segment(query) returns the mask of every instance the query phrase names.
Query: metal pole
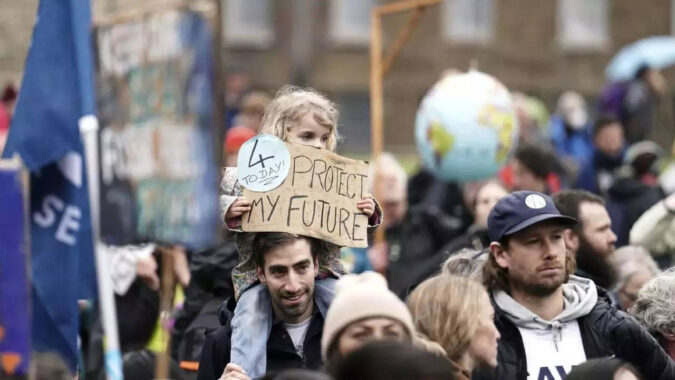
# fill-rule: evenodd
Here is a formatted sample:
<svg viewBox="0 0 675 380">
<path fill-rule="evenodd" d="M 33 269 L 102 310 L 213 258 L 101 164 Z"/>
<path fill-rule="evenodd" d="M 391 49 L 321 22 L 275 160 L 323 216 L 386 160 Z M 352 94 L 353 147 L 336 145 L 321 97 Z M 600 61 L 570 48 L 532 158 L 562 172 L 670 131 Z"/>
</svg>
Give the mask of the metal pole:
<svg viewBox="0 0 675 380">
<path fill-rule="evenodd" d="M 371 13 L 370 75 L 370 98 L 371 120 L 371 143 L 372 159 L 376 160 L 381 155 L 383 148 L 384 131 L 383 118 L 383 78 L 390 70 L 402 47 L 409 39 L 421 16 L 423 11 L 426 6 L 439 3 L 444 0 L 404 0 L 375 7 Z M 382 48 L 382 29 L 381 20 L 384 15 L 406 11 L 415 9 L 404 29 L 400 32 L 395 41 L 392 50 L 387 56 L 383 65 Z M 378 228 L 375 233 L 374 244 L 385 242 L 385 228 Z M 379 197 L 378 186 L 374 186 L 375 198 Z M 373 181 L 378 176 L 374 174 Z"/>
<path fill-rule="evenodd" d="M 98 134 L 99 127 L 97 118 L 93 115 L 86 115 L 80 119 L 79 125 L 85 153 L 90 207 L 95 256 L 100 309 L 105 337 L 104 346 L 105 371 L 107 380 L 123 380 L 122 364 L 119 340 L 115 302 L 111 278 L 105 252 L 101 247 L 100 236 L 100 193 L 99 189 Z"/>
<path fill-rule="evenodd" d="M 216 155 L 215 159 L 218 166 L 222 166 L 222 156 L 223 144 L 225 133 L 225 92 L 223 60 L 223 0 L 213 0 L 215 4 L 216 14 L 215 16 L 213 46 L 214 80 L 215 84 L 213 91 L 214 102 L 213 109 L 213 133 Z"/>
<path fill-rule="evenodd" d="M 371 119 L 371 141 L 372 159 L 375 160 L 380 156 L 383 148 L 383 99 L 382 76 L 382 41 L 381 18 L 376 9 L 371 14 L 371 35 L 370 58 L 370 97 Z M 384 228 L 378 228 L 375 233 L 374 240 L 374 244 L 383 243 L 385 240 L 385 232 Z M 378 187 L 374 186 L 374 195 L 377 200 L 380 195 Z"/>
</svg>

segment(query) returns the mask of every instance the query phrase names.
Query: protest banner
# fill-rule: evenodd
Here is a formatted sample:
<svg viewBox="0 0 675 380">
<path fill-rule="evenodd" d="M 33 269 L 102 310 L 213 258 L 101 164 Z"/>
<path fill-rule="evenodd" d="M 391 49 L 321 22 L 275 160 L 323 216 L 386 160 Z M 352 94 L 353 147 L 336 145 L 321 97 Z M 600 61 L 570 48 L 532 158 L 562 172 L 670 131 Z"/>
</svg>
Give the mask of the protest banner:
<svg viewBox="0 0 675 380">
<path fill-rule="evenodd" d="M 197 249 L 213 244 L 217 238 L 218 224 L 217 182 L 218 178 L 212 134 L 213 122 L 212 86 L 213 82 L 213 38 L 209 21 L 210 15 L 185 8 L 173 8 L 129 17 L 98 25 L 95 30 L 98 51 L 97 86 L 100 131 L 101 209 L 101 238 L 104 243 L 118 245 L 148 241 L 181 245 Z"/>
<path fill-rule="evenodd" d="M 294 233 L 319 238 L 341 246 L 358 247 L 367 247 L 367 233 L 368 217 L 357 208 L 357 204 L 367 192 L 368 168 L 366 162 L 349 159 L 324 150 L 296 144 L 284 143 L 289 153 L 288 162 L 277 160 L 279 152 L 258 146 L 254 149 L 249 149 L 258 142 L 253 139 L 246 143 L 240 152 L 238 170 L 240 182 L 244 188 L 244 196 L 252 202 L 252 207 L 250 212 L 242 216 L 242 230 L 250 232 L 274 231 Z M 284 181 L 277 187 L 264 192 L 252 191 L 246 187 L 263 182 L 269 183 L 268 177 L 281 173 L 287 164 L 287 173 Z M 242 166 L 248 166 L 248 171 L 242 171 Z"/>
<path fill-rule="evenodd" d="M 28 204 L 27 200 L 28 178 L 28 173 L 22 168 L 19 160 L 1 160 L 0 165 L 0 206 L 3 211 L 0 217 L 0 248 L 0 313 L 0 378 L 12 376 L 27 375 L 30 350 L 30 325 L 28 267 L 30 251 L 28 232 Z"/>
</svg>

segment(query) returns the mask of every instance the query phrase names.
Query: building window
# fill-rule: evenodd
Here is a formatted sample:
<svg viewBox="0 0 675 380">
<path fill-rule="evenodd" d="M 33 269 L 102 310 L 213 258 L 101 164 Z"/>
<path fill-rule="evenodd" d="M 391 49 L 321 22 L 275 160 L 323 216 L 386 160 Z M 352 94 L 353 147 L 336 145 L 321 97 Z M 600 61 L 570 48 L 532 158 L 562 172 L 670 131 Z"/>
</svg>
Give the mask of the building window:
<svg viewBox="0 0 675 380">
<path fill-rule="evenodd" d="M 329 4 L 329 28 L 328 32 L 330 40 L 337 44 L 346 45 L 367 45 L 370 40 L 370 26 L 371 10 L 375 6 L 376 0 L 331 0 Z"/>
<path fill-rule="evenodd" d="M 338 149 L 340 153 L 357 154 L 368 154 L 371 148 L 370 135 L 371 130 L 370 109 L 370 98 L 368 92 L 343 92 L 334 94 L 331 98 L 337 105 L 340 112 L 340 133 L 343 137 Z"/>
<path fill-rule="evenodd" d="M 563 48 L 578 49 L 601 49 L 607 46 L 609 42 L 608 21 L 608 13 L 609 7 L 608 0 L 558 0 L 557 25 L 557 30 L 558 40 Z"/>
<path fill-rule="evenodd" d="M 486 43 L 491 41 L 494 34 L 495 4 L 495 0 L 448 0 L 443 3 L 442 8 L 443 19 L 442 26 L 442 32 L 444 37 L 449 40 L 457 42 L 470 43 Z"/>
<path fill-rule="evenodd" d="M 269 0 L 220 0 L 224 2 L 224 22 L 223 26 L 225 43 L 229 45 L 235 45 L 265 47 L 270 45 L 273 41 L 274 37 L 274 28 L 272 20 L 272 12 L 271 8 L 272 2 Z"/>
</svg>

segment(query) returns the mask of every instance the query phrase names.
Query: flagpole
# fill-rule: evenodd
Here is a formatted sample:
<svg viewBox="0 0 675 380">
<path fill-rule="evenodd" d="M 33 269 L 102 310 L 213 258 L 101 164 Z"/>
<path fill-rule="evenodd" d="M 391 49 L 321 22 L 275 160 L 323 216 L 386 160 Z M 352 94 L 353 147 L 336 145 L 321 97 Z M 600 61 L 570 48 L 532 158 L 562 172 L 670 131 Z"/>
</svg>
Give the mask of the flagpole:
<svg viewBox="0 0 675 380">
<path fill-rule="evenodd" d="M 122 365 L 114 296 L 112 284 L 107 261 L 101 248 L 100 235 L 100 212 L 98 146 L 98 131 L 99 127 L 97 118 L 93 115 L 85 115 L 79 121 L 79 126 L 85 153 L 89 196 L 91 219 L 99 296 L 99 303 L 105 337 L 104 342 L 104 353 L 106 376 L 106 380 L 123 380 Z"/>
</svg>

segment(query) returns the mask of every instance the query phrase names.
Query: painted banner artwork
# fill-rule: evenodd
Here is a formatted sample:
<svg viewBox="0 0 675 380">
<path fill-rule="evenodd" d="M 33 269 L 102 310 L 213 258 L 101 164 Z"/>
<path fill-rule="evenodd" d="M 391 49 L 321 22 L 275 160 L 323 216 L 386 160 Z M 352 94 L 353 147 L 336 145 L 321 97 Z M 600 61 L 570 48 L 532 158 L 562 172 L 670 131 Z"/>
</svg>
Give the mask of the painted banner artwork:
<svg viewBox="0 0 675 380">
<path fill-rule="evenodd" d="M 105 243 L 118 245 L 146 241 L 185 245 L 191 248 L 205 247 L 216 240 L 218 223 L 217 182 L 218 174 L 212 137 L 212 82 L 212 36 L 208 21 L 203 14 L 185 10 L 166 10 L 121 23 L 98 26 L 95 31 L 98 51 L 97 72 L 98 108 L 100 124 L 101 214 L 101 236 Z"/>
</svg>

